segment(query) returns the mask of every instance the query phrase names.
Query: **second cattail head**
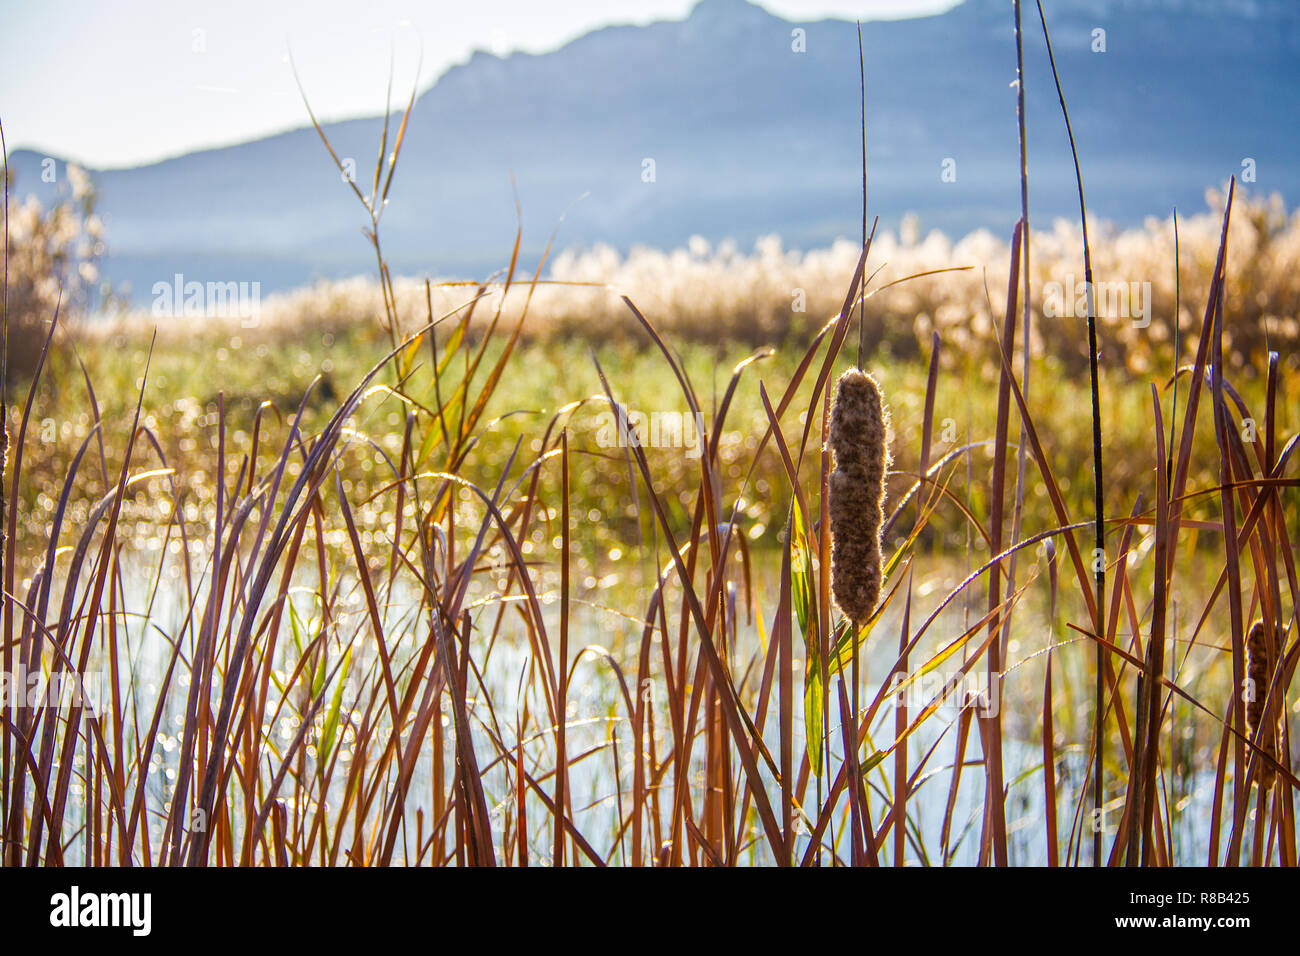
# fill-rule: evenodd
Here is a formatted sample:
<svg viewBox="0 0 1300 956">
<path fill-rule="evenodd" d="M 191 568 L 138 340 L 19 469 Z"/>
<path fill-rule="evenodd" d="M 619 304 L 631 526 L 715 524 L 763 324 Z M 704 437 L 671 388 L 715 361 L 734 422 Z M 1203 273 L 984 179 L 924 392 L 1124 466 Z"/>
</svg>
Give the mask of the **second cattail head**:
<svg viewBox="0 0 1300 956">
<path fill-rule="evenodd" d="M 876 606 L 882 581 L 881 529 L 883 520 L 884 478 L 888 465 L 888 412 L 875 379 L 858 368 L 850 368 L 838 380 L 829 429 L 829 444 L 834 457 L 834 469 L 830 475 L 828 506 L 832 537 L 832 588 L 836 604 L 850 621 L 859 626 L 869 619 Z"/>
<path fill-rule="evenodd" d="M 1246 713 L 1248 729 L 1252 736 L 1259 734 L 1258 743 L 1260 750 L 1269 757 L 1277 759 L 1277 731 L 1276 706 L 1269 708 L 1270 713 L 1266 712 L 1267 699 L 1280 647 L 1279 635 L 1261 618 L 1251 626 L 1246 639 L 1247 655 L 1247 673 L 1252 691 Z M 1262 789 L 1267 790 L 1274 780 L 1275 772 L 1272 766 L 1261 757 L 1257 763 L 1257 777 Z"/>
</svg>

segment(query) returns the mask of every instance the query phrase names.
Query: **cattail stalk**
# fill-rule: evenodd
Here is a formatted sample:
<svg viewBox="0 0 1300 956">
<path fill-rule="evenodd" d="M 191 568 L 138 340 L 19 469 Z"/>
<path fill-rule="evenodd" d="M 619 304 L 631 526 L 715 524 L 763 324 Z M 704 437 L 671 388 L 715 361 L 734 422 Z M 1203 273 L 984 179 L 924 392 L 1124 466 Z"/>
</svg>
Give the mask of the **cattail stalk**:
<svg viewBox="0 0 1300 956">
<path fill-rule="evenodd" d="M 882 581 L 882 559 L 880 537 L 883 518 L 884 477 L 888 464 L 887 436 L 889 420 L 877 381 L 858 368 L 851 368 L 839 378 L 829 429 L 829 444 L 834 457 L 834 469 L 829 480 L 829 510 L 832 538 L 832 589 L 836 604 L 856 628 L 867 622 L 875 609 Z"/>
<path fill-rule="evenodd" d="M 1258 746 L 1261 752 L 1276 760 L 1277 754 L 1276 718 L 1270 720 L 1265 711 L 1272 675 L 1276 661 L 1274 641 L 1270 640 L 1270 629 L 1261 618 L 1253 624 L 1247 636 L 1247 675 L 1252 693 L 1248 701 L 1246 715 L 1248 730 L 1253 740 L 1258 733 Z M 1271 787 L 1275 774 L 1273 766 L 1260 757 L 1257 761 L 1257 777 L 1262 793 Z"/>
</svg>

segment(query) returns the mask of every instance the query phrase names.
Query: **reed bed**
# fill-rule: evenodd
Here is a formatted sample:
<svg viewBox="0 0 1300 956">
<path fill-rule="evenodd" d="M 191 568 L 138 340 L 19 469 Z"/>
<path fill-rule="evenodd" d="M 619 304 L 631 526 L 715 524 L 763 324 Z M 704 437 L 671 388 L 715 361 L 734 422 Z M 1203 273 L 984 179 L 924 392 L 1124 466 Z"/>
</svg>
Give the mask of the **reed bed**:
<svg viewBox="0 0 1300 956">
<path fill-rule="evenodd" d="M 816 333 L 852 276 L 861 246 L 844 239 L 825 249 L 787 250 L 778 236 L 768 236 L 746 252 L 730 241 L 712 244 L 697 236 L 684 248 L 667 251 L 637 247 L 623 253 L 606 246 L 564 250 L 550 259 L 540 285 L 515 285 L 508 294 L 500 277 L 484 286 L 488 297 L 505 297 L 504 311 L 516 319 L 529 299 L 523 340 L 624 341 L 644 348 L 645 338 L 619 298 L 625 294 L 658 318 L 659 331 L 676 342 L 798 345 Z M 991 303 L 1003 301 L 1010 254 L 1008 239 L 984 230 L 956 239 L 935 231 L 922 235 L 917 221 L 907 217 L 896 231 L 881 230 L 873 242 L 874 293 L 864 304 L 868 344 L 897 361 L 926 360 L 933 331 L 950 347 L 943 360 L 950 371 L 962 351 L 996 345 L 997 311 Z M 1194 336 L 1199 319 L 1190 301 L 1175 307 L 1174 218 L 1168 213 L 1126 230 L 1104 221 L 1090 221 L 1096 276 L 1117 288 L 1116 295 L 1100 303 L 1099 333 L 1106 366 L 1146 376 L 1160 365 L 1177 332 Z M 1265 361 L 1270 349 L 1294 355 L 1300 336 L 1300 211 L 1287 212 L 1280 196 L 1248 196 L 1238 191 L 1230 238 L 1236 266 L 1226 283 L 1227 307 L 1241 321 L 1225 332 L 1225 347 L 1233 365 L 1246 375 Z M 124 338 L 147 339 L 157 325 L 162 341 L 239 339 L 248 344 L 374 327 L 386 317 L 379 281 L 359 275 L 262 297 L 255 328 L 242 318 L 216 315 L 159 322 L 148 307 L 109 313 L 75 329 L 90 349 Z M 1087 354 L 1076 335 L 1078 286 L 1083 282 L 1081 228 L 1062 218 L 1033 233 L 1031 355 L 1085 368 Z M 1227 185 L 1207 190 L 1204 211 L 1178 217 L 1181 279 L 1188 289 L 1207 289 L 1212 278 Z M 424 280 L 392 277 L 398 314 L 420 316 L 427 312 Z M 433 312 L 438 315 L 460 304 L 478 284 L 448 276 L 432 284 Z M 1066 310 L 1063 298 L 1043 292 L 1069 286 L 1069 315 L 1048 315 Z M 1148 326 L 1137 310 L 1150 310 Z"/>
<path fill-rule="evenodd" d="M 864 305 L 858 369 L 903 361 L 870 333 L 886 248 L 867 238 L 820 323 L 777 330 L 794 360 L 771 373 L 769 349 L 737 362 L 720 387 L 698 383 L 670 344 L 681 316 L 622 297 L 623 320 L 658 358 L 681 406 L 703 423 L 698 456 L 655 445 L 634 419 L 625 381 L 590 354 L 600 388 L 546 415 L 523 441 L 490 447 L 493 399 L 527 358 L 527 335 L 547 264 L 523 277 L 513 257 L 495 297 L 485 285 L 409 293 L 383 266 L 379 222 L 406 125 L 384 136 L 372 190 L 356 187 L 377 259 L 384 356 L 347 388 L 316 380 L 281 423 L 270 403 L 237 425 L 219 392 L 213 417 L 189 428 L 212 438 L 178 469 L 146 408 L 152 355 L 143 356 L 129 425 L 105 422 L 86 374 L 87 428 L 62 475 L 43 489 L 42 516 L 25 515 L 55 318 L 25 396 L 13 411 L 4 473 L 3 668 L 54 686 L 103 678 L 85 697 L 39 694 L 0 715 L 0 856 L 6 865 L 888 865 L 964 863 L 1294 865 L 1296 602 L 1296 433 L 1285 432 L 1284 357 L 1271 331 L 1265 355 L 1245 345 L 1270 324 L 1240 315 L 1252 250 L 1235 248 L 1241 209 L 1229 183 L 1208 271 L 1172 255 L 1160 264 L 1179 292 L 1159 315 L 1179 342 L 1149 361 L 1142 494 L 1108 485 L 1102 506 L 1066 493 L 1067 482 L 1092 486 L 1079 461 L 1057 461 L 1024 377 L 1037 344 L 1016 335 L 1026 271 L 1023 219 L 1009 234 L 1003 309 L 988 308 L 997 407 L 957 444 L 941 442 L 936 405 L 949 354 L 968 347 L 938 306 L 907 330 L 925 364 L 912 396 L 891 385 L 892 445 L 876 440 L 856 477 L 874 486 L 845 512 L 834 468 L 854 465 L 834 382 L 862 384 L 843 351 Z M 588 581 L 578 557 L 595 520 L 574 505 L 597 463 L 622 470 L 632 520 L 618 529 L 625 588 Z M 741 394 L 755 398 L 762 416 L 724 468 L 722 440 Z M 146 558 L 124 530 L 125 510 L 153 506 L 160 546 Z M 757 497 L 786 501 L 775 540 L 760 548 L 747 505 Z M 606 448 L 574 424 L 595 408 L 609 413 L 628 441 Z M 1094 231 L 1091 270 L 1100 277 L 1121 255 Z M 842 598 L 841 580 L 875 573 L 869 600 Z M 969 544 L 954 555 L 928 528 L 961 528 Z M 1086 363 L 1109 363 L 1105 320 Z M 866 535 L 856 558 L 835 547 L 843 535 Z M 204 508 L 187 515 L 187 489 L 207 488 Z M 1035 250 L 1034 289 L 1054 266 Z M 348 464 L 360 455 L 373 465 L 363 485 Z M 1105 438 L 1095 385 L 1092 432 Z M 1043 501 L 1031 512 L 1013 486 Z"/>
</svg>

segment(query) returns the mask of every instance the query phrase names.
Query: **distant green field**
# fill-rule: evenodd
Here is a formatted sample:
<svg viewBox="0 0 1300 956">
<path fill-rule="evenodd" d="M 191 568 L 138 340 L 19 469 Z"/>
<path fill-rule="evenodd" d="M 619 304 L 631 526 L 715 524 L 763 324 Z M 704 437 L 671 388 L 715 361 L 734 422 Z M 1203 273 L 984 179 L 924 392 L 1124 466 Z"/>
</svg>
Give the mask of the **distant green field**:
<svg viewBox="0 0 1300 956">
<path fill-rule="evenodd" d="M 214 460 L 218 398 L 225 398 L 230 481 L 251 444 L 254 422 L 264 402 L 259 449 L 265 460 L 284 439 L 297 407 L 319 376 L 305 407 L 303 426 L 308 435 L 323 424 L 349 389 L 388 349 L 377 327 L 355 324 L 266 335 L 224 329 L 196 337 L 160 336 L 150 360 L 145 336 L 94 341 L 55 353 L 33 410 L 43 439 L 25 453 L 32 473 L 59 477 L 91 428 L 91 404 L 80 364 L 93 384 L 110 460 L 135 408 L 141 376 L 150 362 L 142 410 L 181 486 L 192 486 L 191 500 L 203 502 Z M 666 488 L 690 488 L 698 475 L 698 448 L 687 447 L 696 426 L 670 369 L 649 343 L 622 338 L 608 345 L 557 335 L 521 345 L 486 408 L 488 421 L 463 467 L 468 478 L 492 484 L 517 440 L 525 454 L 536 450 L 549 423 L 566 405 L 589 400 L 561 415 L 575 452 L 582 454 L 583 482 L 573 484 L 574 507 L 594 518 L 582 546 L 598 556 L 635 531 L 635 504 L 629 492 L 626 450 L 601 445 L 616 437 L 591 355 L 596 353 L 620 401 L 645 415 L 647 454 Z M 1127 370 L 1104 370 L 1102 381 L 1108 500 L 1116 511 L 1131 509 L 1149 485 L 1152 466 L 1150 381 L 1157 381 L 1167 402 L 1173 395 L 1167 377 L 1137 376 Z M 1030 398 L 1071 510 L 1085 511 L 1091 499 L 1090 432 L 1086 376 L 1064 371 L 1057 360 L 1040 357 L 1030 369 Z M 991 441 L 996 399 L 993 358 L 986 349 L 942 351 L 954 366 L 939 379 L 935 408 L 934 456 L 972 442 Z M 765 421 L 757 385 L 788 380 L 799 358 L 794 344 L 780 345 L 743 371 L 721 439 L 720 462 L 728 479 L 741 480 Z M 906 488 L 906 474 L 916 472 L 926 370 L 920 358 L 871 364 L 894 407 L 893 488 Z M 773 544 L 788 512 L 789 491 L 779 459 L 769 452 L 754 469 L 743 507 L 746 532 L 762 544 Z M 710 345 L 688 341 L 676 346 L 708 417 L 722 400 L 734 366 L 761 349 L 744 343 Z M 395 397 L 375 394 L 364 402 L 351 426 L 390 457 L 399 449 L 406 408 Z M 358 440 L 340 462 L 361 497 L 383 486 L 380 452 Z M 1288 434 L 1300 428 L 1300 372 L 1293 358 L 1282 365 L 1277 426 Z M 969 486 L 962 471 L 955 481 L 960 494 L 976 512 L 985 512 L 991 450 L 974 455 Z M 1197 436 L 1194 479 L 1208 485 L 1216 478 L 1213 427 L 1208 418 Z M 1040 482 L 1026 487 L 1026 520 L 1033 525 L 1050 519 L 1050 507 Z M 926 539 L 949 547 L 965 543 L 959 522 L 934 521 Z M 1258 402 L 1264 382 L 1251 376 L 1237 383 L 1248 403 Z M 99 469 L 83 469 L 85 491 L 103 493 Z M 36 534 L 44 534 L 39 507 L 31 511 Z M 488 345 L 486 365 L 500 353 L 500 345 Z M 36 492 L 48 501 L 56 492 L 48 484 Z M 665 422 L 670 426 L 661 436 L 648 433 Z M 150 506 L 141 502 L 141 515 L 150 521 Z M 395 384 L 388 371 L 377 382 Z M 679 442 L 675 428 L 687 426 Z"/>
</svg>

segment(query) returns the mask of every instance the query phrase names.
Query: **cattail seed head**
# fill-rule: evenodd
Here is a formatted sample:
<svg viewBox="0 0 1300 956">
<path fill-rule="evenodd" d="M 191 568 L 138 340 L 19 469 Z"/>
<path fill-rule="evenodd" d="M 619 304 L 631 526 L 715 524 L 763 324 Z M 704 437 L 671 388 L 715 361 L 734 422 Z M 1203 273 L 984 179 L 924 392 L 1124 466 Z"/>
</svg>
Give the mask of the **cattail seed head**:
<svg viewBox="0 0 1300 956">
<path fill-rule="evenodd" d="M 884 477 L 888 466 L 888 412 L 875 379 L 859 369 L 851 368 L 839 378 L 829 426 L 829 443 L 835 462 L 829 481 L 829 513 L 832 537 L 832 589 L 837 606 L 857 627 L 869 619 L 876 606 L 882 581 L 881 529 L 883 518 Z"/>
<path fill-rule="evenodd" d="M 1277 724 L 1275 719 L 1270 720 L 1265 710 L 1272 675 L 1276 662 L 1276 652 L 1269 626 L 1262 619 L 1256 621 L 1249 630 L 1246 641 L 1247 657 L 1247 675 L 1253 692 L 1247 704 L 1246 716 L 1248 729 L 1252 737 L 1263 726 L 1258 743 L 1260 750 L 1276 759 Z M 1262 790 L 1268 789 L 1272 784 L 1275 774 L 1273 767 L 1260 759 L 1257 763 L 1257 777 Z"/>
</svg>

